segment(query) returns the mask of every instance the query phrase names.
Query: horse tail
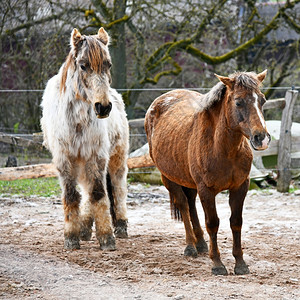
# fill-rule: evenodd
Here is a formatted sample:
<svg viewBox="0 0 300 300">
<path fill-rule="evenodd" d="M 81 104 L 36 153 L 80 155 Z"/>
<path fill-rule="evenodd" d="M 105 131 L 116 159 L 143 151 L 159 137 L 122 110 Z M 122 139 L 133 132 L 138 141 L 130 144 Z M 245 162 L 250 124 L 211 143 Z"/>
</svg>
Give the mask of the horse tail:
<svg viewBox="0 0 300 300">
<path fill-rule="evenodd" d="M 110 202 L 110 211 L 112 219 L 112 221 L 115 227 L 117 221 L 116 219 L 115 206 L 113 192 L 113 187 L 111 182 L 111 178 L 110 177 L 109 172 L 107 172 L 106 180 L 107 184 L 107 191 Z"/>
<path fill-rule="evenodd" d="M 176 207 L 175 203 L 174 199 L 175 200 L 173 195 L 171 194 L 173 193 L 169 193 L 170 197 L 170 203 L 171 217 L 176 220 L 178 221 L 182 221 L 182 216 L 179 209 Z"/>
</svg>

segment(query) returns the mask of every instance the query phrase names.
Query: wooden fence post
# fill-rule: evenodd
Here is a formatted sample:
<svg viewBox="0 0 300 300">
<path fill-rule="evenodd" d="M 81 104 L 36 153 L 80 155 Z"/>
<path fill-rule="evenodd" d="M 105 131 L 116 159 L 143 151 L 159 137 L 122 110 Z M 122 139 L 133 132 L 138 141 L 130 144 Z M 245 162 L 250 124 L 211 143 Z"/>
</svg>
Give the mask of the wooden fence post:
<svg viewBox="0 0 300 300">
<path fill-rule="evenodd" d="M 282 113 L 281 125 L 280 134 L 277 165 L 278 165 L 278 172 L 277 191 L 282 192 L 288 192 L 291 179 L 291 135 L 292 119 L 293 107 L 298 95 L 298 91 L 294 90 L 287 91 L 285 96 L 286 104 L 284 109 Z"/>
</svg>

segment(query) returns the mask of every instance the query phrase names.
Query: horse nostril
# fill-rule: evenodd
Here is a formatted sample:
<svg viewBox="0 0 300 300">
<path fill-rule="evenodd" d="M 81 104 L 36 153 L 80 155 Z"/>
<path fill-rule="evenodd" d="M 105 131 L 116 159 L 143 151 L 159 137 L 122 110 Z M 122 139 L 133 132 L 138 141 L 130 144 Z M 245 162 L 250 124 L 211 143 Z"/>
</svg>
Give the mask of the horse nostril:
<svg viewBox="0 0 300 300">
<path fill-rule="evenodd" d="M 96 103 L 95 104 L 95 108 L 96 114 L 98 118 L 103 118 L 108 117 L 109 114 L 112 108 L 112 104 L 110 102 L 109 104 L 105 106 L 103 105 L 99 102 L 98 102 Z"/>
<path fill-rule="evenodd" d="M 112 108 L 112 106 L 111 101 L 105 108 L 105 114 L 109 114 Z"/>
<path fill-rule="evenodd" d="M 259 143 L 261 139 L 260 136 L 261 135 L 254 135 L 254 139 L 255 143 Z"/>
<path fill-rule="evenodd" d="M 98 114 L 100 114 L 102 104 L 101 106 L 101 103 L 97 102 L 96 104 L 95 102 L 95 109 Z"/>
</svg>

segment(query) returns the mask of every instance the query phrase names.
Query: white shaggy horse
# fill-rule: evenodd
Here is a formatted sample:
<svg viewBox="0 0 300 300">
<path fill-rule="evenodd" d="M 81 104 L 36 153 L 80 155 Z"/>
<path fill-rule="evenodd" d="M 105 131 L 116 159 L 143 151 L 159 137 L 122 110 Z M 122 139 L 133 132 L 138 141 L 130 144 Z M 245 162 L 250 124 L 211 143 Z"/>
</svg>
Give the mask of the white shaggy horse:
<svg viewBox="0 0 300 300">
<path fill-rule="evenodd" d="M 71 50 L 65 62 L 60 69 L 59 73 L 49 80 L 44 92 L 42 104 L 43 114 L 41 120 L 41 124 L 44 135 L 44 144 L 52 152 L 53 162 L 58 170 L 61 185 L 65 219 L 64 235 L 65 239 L 64 245 L 66 249 L 80 249 L 79 239 L 86 240 L 91 239 L 93 221 L 95 221 L 96 235 L 102 249 L 115 250 L 115 237 L 127 237 L 127 213 L 126 209 L 127 187 L 127 178 L 128 124 L 122 98 L 114 89 L 110 88 L 110 73 L 111 61 L 108 49 L 109 36 L 104 29 L 100 28 L 97 35 L 87 36 L 81 35 L 77 29 L 73 30 L 71 36 Z M 81 195 L 76 189 L 78 183 L 81 189 Z"/>
</svg>

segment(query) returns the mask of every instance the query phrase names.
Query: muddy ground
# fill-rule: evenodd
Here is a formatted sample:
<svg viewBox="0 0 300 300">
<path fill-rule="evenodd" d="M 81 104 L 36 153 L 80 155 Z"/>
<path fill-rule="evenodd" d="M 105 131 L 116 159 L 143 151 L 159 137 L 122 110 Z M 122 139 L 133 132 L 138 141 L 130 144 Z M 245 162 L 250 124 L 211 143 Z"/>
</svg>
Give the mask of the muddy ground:
<svg viewBox="0 0 300 300">
<path fill-rule="evenodd" d="M 102 252 L 94 236 L 90 242 L 81 242 L 81 249 L 76 251 L 67 251 L 63 249 L 63 209 L 59 199 L 30 197 L 26 199 L 12 196 L 0 196 L 0 299 L 196 299 L 300 299 L 300 194 L 280 194 L 273 190 L 248 192 L 244 210 L 243 245 L 245 259 L 251 271 L 249 275 L 237 276 L 233 274 L 234 260 L 231 254 L 232 241 L 229 220 L 228 194 L 224 193 L 217 197 L 217 207 L 221 222 L 218 239 L 222 259 L 229 272 L 228 276 L 211 276 L 211 263 L 207 254 L 192 258 L 184 257 L 185 235 L 183 224 L 173 221 L 170 216 L 168 195 L 164 187 L 135 184 L 129 186 L 128 208 L 129 224 L 129 238 L 125 240 L 117 240 L 117 250 L 113 252 Z M 199 206 L 200 222 L 204 224 L 203 212 Z"/>
</svg>

